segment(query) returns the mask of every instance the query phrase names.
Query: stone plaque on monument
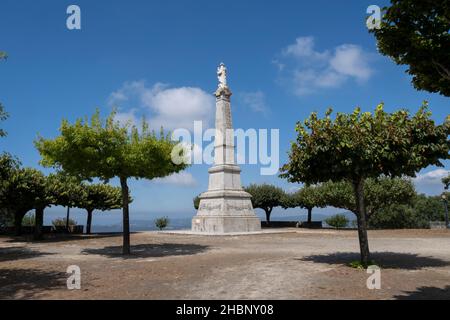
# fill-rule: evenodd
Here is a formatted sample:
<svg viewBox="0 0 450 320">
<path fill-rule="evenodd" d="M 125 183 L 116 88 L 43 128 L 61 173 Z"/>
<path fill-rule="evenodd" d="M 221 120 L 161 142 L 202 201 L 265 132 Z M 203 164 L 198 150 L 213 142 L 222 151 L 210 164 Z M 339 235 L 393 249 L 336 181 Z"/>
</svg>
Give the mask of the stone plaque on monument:
<svg viewBox="0 0 450 320">
<path fill-rule="evenodd" d="M 199 208 L 197 214 L 192 221 L 192 231 L 211 234 L 232 233 L 253 232 L 261 230 L 261 222 L 254 212 L 251 201 L 251 195 L 243 190 L 240 179 L 241 168 L 235 163 L 235 156 L 234 135 L 232 131 L 232 122 L 230 98 L 232 94 L 227 84 L 227 69 L 223 63 L 218 67 L 217 74 L 219 82 L 218 88 L 215 93 L 216 101 L 215 139 L 214 154 L 214 165 L 208 170 L 209 174 L 209 183 L 208 190 L 200 195 L 200 199 Z"/>
</svg>

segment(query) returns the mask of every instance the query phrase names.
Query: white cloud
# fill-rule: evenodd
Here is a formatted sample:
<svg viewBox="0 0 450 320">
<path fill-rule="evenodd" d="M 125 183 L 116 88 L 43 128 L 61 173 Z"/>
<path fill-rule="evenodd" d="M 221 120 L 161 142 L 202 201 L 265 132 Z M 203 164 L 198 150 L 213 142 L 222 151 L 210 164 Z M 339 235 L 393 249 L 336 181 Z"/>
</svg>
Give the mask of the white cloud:
<svg viewBox="0 0 450 320">
<path fill-rule="evenodd" d="M 334 56 L 331 58 L 330 63 L 331 68 L 338 73 L 347 76 L 353 77 L 361 81 L 366 81 L 369 79 L 373 72 L 369 65 L 368 59 L 365 52 L 357 45 L 345 44 L 347 45 L 342 45 L 336 48 Z"/>
<path fill-rule="evenodd" d="M 359 46 L 352 44 L 344 44 L 336 47 L 331 50 L 319 51 L 315 49 L 314 37 L 298 37 L 295 42 L 282 50 L 280 59 L 276 59 L 276 65 L 283 65 L 283 68 L 279 68 L 280 75 L 286 79 L 295 94 L 300 96 L 313 93 L 325 88 L 337 88 L 341 86 L 349 80 L 354 80 L 360 83 L 368 81 L 373 74 L 373 70 L 370 66 L 370 54 L 366 52 Z"/>
<path fill-rule="evenodd" d="M 435 169 L 437 170 L 430 171 L 426 173 L 420 174 L 418 174 L 414 180 L 416 183 L 427 184 L 442 184 L 442 179 L 448 175 L 450 171 L 443 169 Z"/>
<path fill-rule="evenodd" d="M 442 178 L 447 177 L 450 172 L 449 170 L 441 169 L 436 169 L 425 173 L 421 173 L 416 176 L 413 180 L 416 187 L 419 192 L 434 195 L 442 193 L 444 190 L 444 186 L 442 182 Z"/>
<path fill-rule="evenodd" d="M 265 94 L 261 91 L 256 91 L 254 92 L 244 92 L 240 94 L 240 99 L 242 102 L 242 104 L 248 107 L 252 110 L 260 113 L 267 114 L 269 110 L 268 106 L 267 106 Z"/>
<path fill-rule="evenodd" d="M 203 121 L 203 127 L 209 127 L 214 115 L 214 98 L 209 94 L 199 88 L 189 87 L 185 87 L 171 88 L 165 84 L 157 83 L 149 88 L 144 81 L 134 81 L 125 83 L 120 89 L 112 93 L 109 98 L 109 105 L 118 107 L 120 111 L 116 117 L 120 120 L 129 119 L 136 122 L 137 113 L 141 113 L 147 120 L 152 128 L 158 130 L 162 125 L 165 129 L 172 130 L 179 128 L 192 129 L 194 121 Z"/>
<path fill-rule="evenodd" d="M 197 184 L 196 180 L 194 178 L 191 173 L 185 172 L 182 172 L 174 174 L 164 178 L 158 178 L 154 180 L 155 183 L 166 184 L 176 185 L 183 186 L 196 186 Z"/>
<path fill-rule="evenodd" d="M 282 52 L 284 56 L 292 56 L 298 58 L 302 58 L 313 59 L 318 61 L 320 60 L 324 60 L 328 59 L 330 55 L 328 51 L 320 52 L 314 50 L 315 42 L 313 37 L 298 37 L 295 43 L 288 46 Z"/>
</svg>

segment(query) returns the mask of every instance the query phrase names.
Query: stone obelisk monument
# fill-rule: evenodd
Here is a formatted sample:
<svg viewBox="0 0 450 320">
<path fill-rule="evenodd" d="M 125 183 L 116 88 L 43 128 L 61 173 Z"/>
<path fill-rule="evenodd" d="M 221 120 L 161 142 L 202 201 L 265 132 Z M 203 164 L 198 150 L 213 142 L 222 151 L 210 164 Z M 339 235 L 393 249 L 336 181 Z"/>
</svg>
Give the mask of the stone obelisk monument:
<svg viewBox="0 0 450 320">
<path fill-rule="evenodd" d="M 261 230 L 261 222 L 254 212 L 251 201 L 251 195 L 244 191 L 241 185 L 240 176 L 241 170 L 235 161 L 235 155 L 234 136 L 232 128 L 232 124 L 230 98 L 232 94 L 227 84 L 227 69 L 222 62 L 217 70 L 217 74 L 219 82 L 218 88 L 215 93 L 216 101 L 216 106 L 214 164 L 209 170 L 209 184 L 208 191 L 200 195 L 200 199 L 199 208 L 197 214 L 192 221 L 192 231 L 212 234 L 252 232 Z"/>
</svg>

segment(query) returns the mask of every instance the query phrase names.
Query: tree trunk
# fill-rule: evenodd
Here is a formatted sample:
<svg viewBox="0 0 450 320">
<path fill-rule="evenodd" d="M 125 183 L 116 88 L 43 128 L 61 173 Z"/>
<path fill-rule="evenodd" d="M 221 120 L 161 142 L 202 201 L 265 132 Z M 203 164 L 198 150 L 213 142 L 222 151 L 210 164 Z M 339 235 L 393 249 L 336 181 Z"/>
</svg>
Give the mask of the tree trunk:
<svg viewBox="0 0 450 320">
<path fill-rule="evenodd" d="M 22 225 L 23 217 L 25 216 L 26 212 L 24 213 L 19 211 L 14 213 L 14 231 L 16 236 L 20 236 L 22 233 Z"/>
<path fill-rule="evenodd" d="M 92 216 L 93 210 L 91 209 L 87 209 L 87 219 L 86 230 L 86 234 L 91 234 L 91 230 Z"/>
<path fill-rule="evenodd" d="M 266 220 L 268 227 L 270 224 L 270 217 L 272 209 L 271 208 L 266 208 L 265 210 L 266 216 Z"/>
<path fill-rule="evenodd" d="M 42 230 L 43 224 L 44 208 L 36 208 L 35 211 L 35 225 L 34 236 L 34 240 L 40 240 L 43 238 L 43 234 Z"/>
<path fill-rule="evenodd" d="M 126 255 L 130 254 L 130 239 L 129 216 L 129 194 L 127 182 L 127 178 L 125 177 L 120 177 L 121 189 L 122 193 L 122 197 L 123 219 L 123 254 Z"/>
<path fill-rule="evenodd" d="M 69 224 L 70 210 L 70 206 L 67 206 L 66 222 L 66 232 L 69 232 Z"/>
<path fill-rule="evenodd" d="M 307 208 L 308 212 L 308 221 L 307 221 L 309 225 L 312 223 L 312 209 L 314 208 Z"/>
<path fill-rule="evenodd" d="M 367 230 L 367 218 L 364 200 L 364 180 L 363 178 L 353 181 L 353 185 L 356 202 L 357 214 L 358 232 L 361 258 L 361 262 L 364 266 L 368 266 L 370 262 L 370 254 L 368 241 Z"/>
</svg>

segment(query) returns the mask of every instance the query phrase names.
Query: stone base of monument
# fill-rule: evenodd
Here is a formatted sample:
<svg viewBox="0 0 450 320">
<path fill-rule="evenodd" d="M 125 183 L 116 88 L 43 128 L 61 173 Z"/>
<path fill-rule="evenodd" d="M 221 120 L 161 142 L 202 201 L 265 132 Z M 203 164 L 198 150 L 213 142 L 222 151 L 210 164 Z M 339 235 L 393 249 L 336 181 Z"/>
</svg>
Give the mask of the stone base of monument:
<svg viewBox="0 0 450 320">
<path fill-rule="evenodd" d="M 204 217 L 195 216 L 192 221 L 192 231 L 201 233 L 214 234 L 239 233 L 254 232 L 261 231 L 261 224 L 260 220 L 256 217 L 227 216 L 209 217 Z"/>
<path fill-rule="evenodd" d="M 192 231 L 213 234 L 235 233 L 248 232 L 256 232 L 261 230 L 261 221 L 255 214 L 251 202 L 251 196 L 246 192 L 242 190 L 222 190 L 218 191 L 207 191 L 200 196 L 200 200 L 198 213 L 192 220 Z"/>
</svg>

